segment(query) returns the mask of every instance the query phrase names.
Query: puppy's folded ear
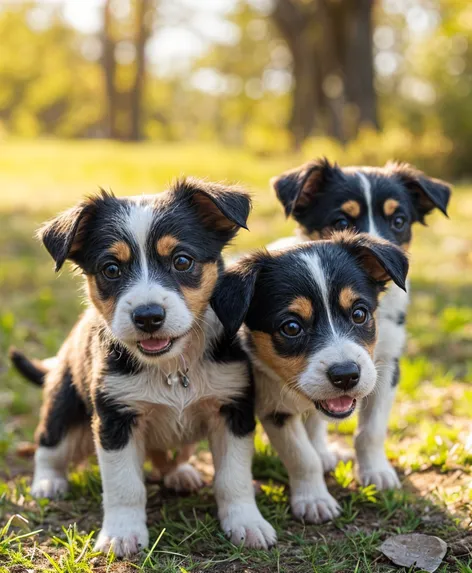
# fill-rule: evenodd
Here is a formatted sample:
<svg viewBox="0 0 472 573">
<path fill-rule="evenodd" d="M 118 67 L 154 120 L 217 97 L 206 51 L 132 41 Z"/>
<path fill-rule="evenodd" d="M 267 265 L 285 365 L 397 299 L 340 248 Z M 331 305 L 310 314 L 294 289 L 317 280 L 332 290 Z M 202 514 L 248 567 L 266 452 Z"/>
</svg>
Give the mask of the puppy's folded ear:
<svg viewBox="0 0 472 573">
<path fill-rule="evenodd" d="M 349 251 L 358 261 L 372 279 L 382 286 L 391 280 L 402 289 L 406 292 L 406 282 L 409 266 L 408 258 L 400 248 L 388 241 L 381 239 L 375 238 L 366 233 L 354 234 L 348 231 L 335 233 L 332 237 L 332 241 L 336 242 Z"/>
<path fill-rule="evenodd" d="M 226 333 L 231 337 L 235 336 L 242 324 L 248 311 L 253 297 L 256 280 L 262 265 L 262 259 L 260 255 L 255 254 L 244 258 L 224 271 L 217 284 L 211 300 L 211 306 L 222 324 Z"/>
<path fill-rule="evenodd" d="M 102 190 L 101 196 L 88 198 L 76 206 L 60 214 L 55 218 L 45 223 L 38 231 L 37 236 L 43 243 L 55 262 L 55 271 L 58 272 L 62 267 L 67 258 L 75 262 L 86 237 L 87 224 L 95 211 L 98 201 L 112 197 L 112 194 Z"/>
<path fill-rule="evenodd" d="M 286 217 L 289 217 L 295 210 L 299 212 L 310 205 L 317 193 L 321 191 L 324 183 L 334 176 L 343 177 L 342 172 L 336 164 L 332 165 L 326 158 L 321 158 L 307 163 L 288 171 L 276 177 L 272 178 L 270 182 L 276 193 L 277 197 L 284 207 Z"/>
<path fill-rule="evenodd" d="M 391 162 L 386 165 L 386 168 L 389 173 L 398 178 L 407 189 L 417 211 L 420 222 L 424 223 L 424 217 L 435 208 L 438 208 L 443 214 L 447 216 L 447 208 L 451 193 L 451 188 L 447 183 L 441 180 L 428 177 L 412 166 L 406 163 L 397 163 Z"/>
<path fill-rule="evenodd" d="M 174 188 L 175 192 L 184 196 L 197 211 L 199 218 L 208 229 L 218 234 L 226 240 L 232 239 L 240 228 L 247 229 L 247 221 L 251 208 L 251 201 L 248 193 L 237 187 L 211 183 L 192 178 L 186 178 L 177 182 Z"/>
</svg>

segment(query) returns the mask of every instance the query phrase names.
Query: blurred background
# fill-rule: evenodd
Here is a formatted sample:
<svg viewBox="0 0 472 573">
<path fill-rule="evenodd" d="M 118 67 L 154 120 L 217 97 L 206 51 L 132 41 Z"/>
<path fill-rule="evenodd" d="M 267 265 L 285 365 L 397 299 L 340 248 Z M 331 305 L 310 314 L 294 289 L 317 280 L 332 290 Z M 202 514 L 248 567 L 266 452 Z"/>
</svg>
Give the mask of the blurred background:
<svg viewBox="0 0 472 573">
<path fill-rule="evenodd" d="M 87 139 L 108 138 L 121 141 L 210 142 L 244 148 L 263 156 L 287 153 L 296 149 L 311 155 L 321 150 L 345 161 L 378 163 L 394 155 L 445 177 L 470 176 L 469 148 L 472 142 L 472 5 L 462 0 L 39 0 L 35 2 L 4 0 L 0 4 L 0 137 Z"/>
</svg>

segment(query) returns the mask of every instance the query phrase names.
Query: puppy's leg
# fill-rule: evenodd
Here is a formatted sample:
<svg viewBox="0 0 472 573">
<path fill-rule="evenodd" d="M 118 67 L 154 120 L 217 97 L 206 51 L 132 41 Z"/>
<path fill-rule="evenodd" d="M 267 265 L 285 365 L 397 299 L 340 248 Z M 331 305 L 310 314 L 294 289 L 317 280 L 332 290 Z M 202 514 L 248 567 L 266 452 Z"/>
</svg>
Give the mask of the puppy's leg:
<svg viewBox="0 0 472 573">
<path fill-rule="evenodd" d="M 174 459 L 174 467 L 164 475 L 164 484 L 167 488 L 172 489 L 177 492 L 193 492 L 203 487 L 204 483 L 199 473 L 188 461 L 193 454 L 196 448 L 195 443 L 183 446 Z"/>
<path fill-rule="evenodd" d="M 68 489 L 67 472 L 69 464 L 80 461 L 93 453 L 93 443 L 89 424 L 68 430 L 56 445 L 41 445 L 41 441 L 35 452 L 35 468 L 31 491 L 32 496 L 36 498 L 47 498 L 52 499 L 60 497 L 66 493 Z"/>
<path fill-rule="evenodd" d="M 148 532 L 146 524 L 146 493 L 143 473 L 144 451 L 144 441 L 143 430 L 139 426 L 140 421 L 135 413 L 114 407 L 112 403 L 105 401 L 99 409 L 101 417 L 94 420 L 94 432 L 103 488 L 103 505 L 104 513 L 103 524 L 94 549 L 106 553 L 111 549 L 119 557 L 132 555 L 148 545 Z"/>
<path fill-rule="evenodd" d="M 359 424 L 355 439 L 355 446 L 358 465 L 358 474 L 360 482 L 364 485 L 374 484 L 379 490 L 397 488 L 401 486 L 398 476 L 385 455 L 384 444 L 386 438 L 388 421 L 396 390 L 396 385 L 399 375 L 398 362 L 392 359 L 389 363 L 377 366 L 378 374 L 377 385 L 374 393 L 364 399 L 359 415 Z"/>
<path fill-rule="evenodd" d="M 64 494 L 68 490 L 67 473 L 68 465 L 72 462 L 79 462 L 93 452 L 93 445 L 90 427 L 90 420 L 83 402 L 73 386 L 70 372 L 67 368 L 53 373 L 48 381 L 40 416 L 40 422 L 36 431 L 37 448 L 35 454 L 35 467 L 31 493 L 35 498 L 55 498 Z"/>
<path fill-rule="evenodd" d="M 301 417 L 297 415 L 287 418 L 282 425 L 276 424 L 271 419 L 266 419 L 263 424 L 271 443 L 278 453 L 288 472 L 290 481 L 292 512 L 296 518 L 309 523 L 319 523 L 333 519 L 340 514 L 340 508 L 337 502 L 329 493 L 323 477 L 323 467 L 320 457 L 310 442 Z"/>
<path fill-rule="evenodd" d="M 218 514 L 222 529 L 232 542 L 236 545 L 243 543 L 247 547 L 267 549 L 276 543 L 277 538 L 275 530 L 262 516 L 256 504 L 251 468 L 253 453 L 253 436 L 252 432 L 242 436 L 235 435 L 228 427 L 226 419 L 220 418 L 218 422 L 210 431 L 210 444 L 215 468 L 214 491 L 218 509 Z"/>
<path fill-rule="evenodd" d="M 305 426 L 312 445 L 320 457 L 323 467 L 325 473 L 333 471 L 340 460 L 345 461 L 349 459 L 349 453 L 335 446 L 329 444 L 327 428 L 328 422 L 321 417 L 316 411 L 309 414 L 305 422 Z"/>
</svg>

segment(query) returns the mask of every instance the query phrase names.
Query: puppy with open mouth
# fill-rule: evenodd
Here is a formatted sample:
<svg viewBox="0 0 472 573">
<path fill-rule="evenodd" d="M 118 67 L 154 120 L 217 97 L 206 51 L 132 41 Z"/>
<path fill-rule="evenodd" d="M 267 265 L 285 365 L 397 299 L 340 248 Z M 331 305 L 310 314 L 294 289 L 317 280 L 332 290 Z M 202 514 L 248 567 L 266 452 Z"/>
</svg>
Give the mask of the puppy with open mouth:
<svg viewBox="0 0 472 573">
<path fill-rule="evenodd" d="M 107 552 L 110 548 L 119 556 L 133 554 L 149 543 L 146 522 L 146 494 L 142 469 L 145 456 L 160 465 L 165 464 L 167 449 L 183 448 L 184 455 L 193 443 L 208 436 L 215 466 L 214 490 L 221 526 L 234 543 L 264 549 L 276 542 L 275 530 L 264 520 L 256 505 L 251 470 L 254 422 L 254 389 L 249 361 L 239 345 L 228 337 L 211 305 L 223 267 L 221 251 L 246 223 L 250 208 L 250 198 L 240 190 L 186 178 L 162 194 L 135 198 L 118 198 L 106 192 L 86 200 L 45 225 L 39 235 L 60 270 L 67 259 L 74 262 L 85 278 L 90 305 L 62 346 L 56 359 L 45 368 L 15 353 L 13 358 L 24 374 L 40 383 L 44 377 L 44 399 L 38 429 L 32 494 L 36 497 L 54 497 L 67 491 L 67 466 L 96 451 L 102 476 L 104 519 L 95 549 Z M 175 464 L 173 480 L 189 490 L 202 484 L 199 475 L 188 463 Z"/>
<path fill-rule="evenodd" d="M 361 400 L 375 390 L 377 374 L 373 356 L 377 334 L 376 315 L 379 295 L 390 280 L 404 290 L 408 267 L 407 258 L 399 248 L 388 242 L 363 234 L 355 235 L 347 232 L 334 235 L 332 239 L 307 243 L 295 247 L 250 255 L 236 263 L 226 271 L 215 299 L 215 307 L 224 319 L 228 332 L 235 331 L 242 316 L 245 324 L 239 333 L 253 363 L 256 386 L 256 412 L 288 472 L 290 480 L 292 512 L 297 519 L 317 523 L 334 518 L 339 514 L 339 506 L 329 493 L 324 481 L 322 460 L 311 443 L 302 418 L 305 413 L 332 421 L 344 419 L 352 414 Z M 239 292 L 237 299 L 224 293 Z"/>
<path fill-rule="evenodd" d="M 324 159 L 316 159 L 273 178 L 271 182 L 287 216 L 291 216 L 298 224 L 298 236 L 288 239 L 289 244 L 328 238 L 334 231 L 348 229 L 354 232 L 365 232 L 388 241 L 408 252 L 412 237 L 414 223 L 424 224 L 427 216 L 436 208 L 446 216 L 451 190 L 448 184 L 443 181 L 429 177 L 411 165 L 391 162 L 382 167 L 341 167 Z M 360 411 L 355 441 L 358 478 L 363 485 L 374 484 L 377 489 L 395 488 L 401 485 L 395 470 L 388 460 L 384 450 L 388 421 L 400 376 L 399 362 L 406 342 L 406 317 L 408 305 L 408 294 L 392 283 L 380 302 L 377 315 L 378 335 L 375 351 L 375 363 L 378 370 L 378 390 L 366 399 Z M 315 417 L 308 417 L 306 427 L 314 446 L 322 458 L 325 471 L 333 470 L 338 460 L 337 452 L 328 447 L 326 423 Z M 287 247 L 287 239 L 280 239 L 269 248 Z"/>
</svg>

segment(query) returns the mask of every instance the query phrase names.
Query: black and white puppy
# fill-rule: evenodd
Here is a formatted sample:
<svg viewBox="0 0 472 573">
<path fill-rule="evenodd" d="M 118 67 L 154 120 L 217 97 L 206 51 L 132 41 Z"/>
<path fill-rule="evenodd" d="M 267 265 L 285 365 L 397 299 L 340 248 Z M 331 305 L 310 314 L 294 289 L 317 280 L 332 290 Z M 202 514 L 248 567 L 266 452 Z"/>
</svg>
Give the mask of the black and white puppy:
<svg viewBox="0 0 472 573">
<path fill-rule="evenodd" d="M 341 168 L 320 158 L 274 178 L 271 182 L 287 216 L 291 216 L 299 223 L 298 234 L 290 243 L 329 237 L 334 230 L 349 229 L 385 239 L 407 251 L 412 237 L 412 226 L 416 221 L 424 224 L 426 215 L 437 207 L 445 216 L 451 190 L 446 183 L 429 177 L 407 164 L 389 163 L 384 168 L 356 167 Z M 400 375 L 399 362 L 406 340 L 405 322 L 408 300 L 407 293 L 393 283 L 382 298 L 377 315 L 378 335 L 375 351 L 375 362 L 378 373 L 377 391 L 367 398 L 359 413 L 359 424 L 355 439 L 355 445 L 359 479 L 363 485 L 375 484 L 378 489 L 399 487 L 400 483 L 396 473 L 385 455 L 384 446 L 389 416 Z M 314 415 L 307 420 L 306 426 L 313 444 L 322 458 L 326 472 L 337 464 L 337 455 L 327 447 L 326 424 Z M 278 242 L 272 246 L 276 248 L 282 244 Z"/>
<path fill-rule="evenodd" d="M 242 341 L 252 360 L 256 386 L 256 413 L 289 473 L 292 511 L 296 518 L 316 523 L 332 519 L 339 514 L 339 506 L 327 489 L 323 475 L 323 462 L 310 440 L 301 415 L 311 414 L 333 421 L 349 417 L 364 398 L 375 390 L 377 375 L 373 357 L 377 333 L 376 314 L 379 294 L 390 279 L 401 289 L 405 289 L 408 261 L 402 250 L 388 242 L 362 234 L 343 232 L 326 241 L 309 242 L 291 248 L 258 253 L 244 258 L 226 271 L 216 296 L 215 307 L 224 318 L 228 331 L 234 330 L 244 315 L 244 326 L 241 332 Z"/>
<path fill-rule="evenodd" d="M 107 193 L 88 199 L 45 225 L 39 234 L 59 270 L 68 258 L 83 272 L 91 304 L 60 349 L 56 361 L 45 371 L 44 398 L 39 425 L 32 492 L 35 497 L 53 497 L 67 490 L 67 466 L 96 450 L 102 475 L 104 520 L 95 548 L 105 552 L 112 548 L 116 555 L 130 555 L 148 544 L 146 521 L 146 495 L 142 467 L 146 456 L 161 463 L 167 449 L 184 447 L 208 436 L 215 466 L 214 490 L 221 526 L 233 543 L 264 549 L 276 542 L 275 530 L 264 520 L 256 505 L 251 473 L 254 421 L 253 379 L 248 361 L 238 342 L 230 341 L 210 304 L 223 267 L 221 251 L 241 227 L 245 228 L 251 202 L 245 192 L 191 179 L 180 181 L 163 194 L 133 198 L 117 198 Z M 199 486 L 200 477 L 189 464 L 180 464 L 174 471 L 174 479 Z"/>
</svg>

